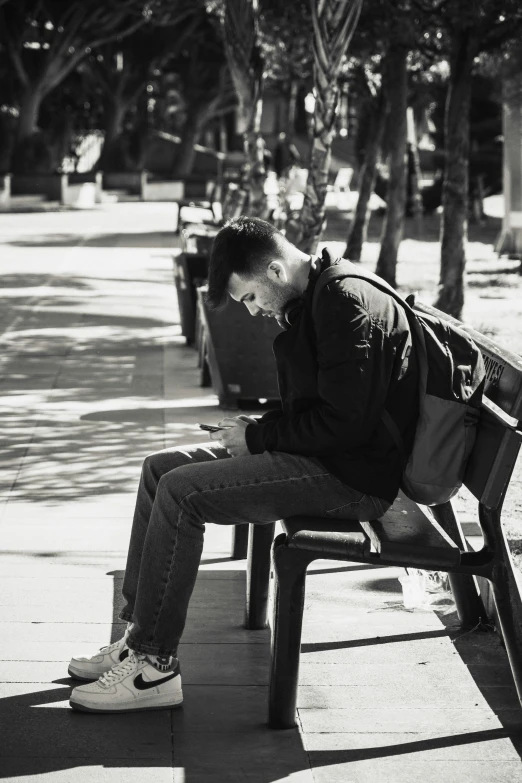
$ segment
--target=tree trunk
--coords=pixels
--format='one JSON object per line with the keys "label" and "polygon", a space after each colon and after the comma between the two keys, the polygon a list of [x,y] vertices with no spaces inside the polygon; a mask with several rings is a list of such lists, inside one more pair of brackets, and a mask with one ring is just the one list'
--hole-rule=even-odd
{"label": "tree trunk", "polygon": [[381,237],[381,246],[377,264],[376,273],[391,285],[396,287],[396,271],[398,251],[403,233],[406,203],[407,155],[407,108],[408,86],[407,60],[408,50],[402,46],[390,51],[387,62],[388,69],[386,82],[383,86],[390,105],[388,127],[390,131],[389,148],[389,178],[387,194],[387,207]]}
{"label": "tree trunk", "polygon": [[299,83],[297,79],[293,78],[290,83],[290,87],[289,92],[287,108],[286,126],[283,130],[286,132],[287,142],[291,143],[295,135],[295,128],[297,105],[297,101],[299,89]]}
{"label": "tree trunk", "polygon": [[423,232],[423,216],[424,210],[421,189],[422,172],[421,168],[417,142],[417,136],[414,113],[412,107],[408,107],[407,111],[408,127],[408,163],[407,214],[411,214],[414,220],[415,232],[417,239],[421,239]]}
{"label": "tree trunk", "polygon": [[265,144],[260,132],[260,124],[262,105],[261,97],[251,111],[250,125],[243,135],[243,144],[247,166],[245,167],[246,185],[248,192],[248,215],[268,219],[269,212],[266,195],[264,189],[266,178],[266,171],[264,159]]}
{"label": "tree trunk", "polygon": [[17,133],[17,143],[21,142],[33,135],[38,129],[38,121],[41,105],[44,97],[44,94],[40,88],[30,85],[25,89],[20,103]]}
{"label": "tree trunk", "polygon": [[264,163],[264,143],[260,133],[260,125],[262,105],[263,71],[263,63],[258,42],[258,0],[227,0],[222,21],[222,29],[226,55],[231,77],[239,101],[239,115],[245,158],[240,185],[230,202],[232,216],[246,212],[251,216],[264,217],[268,216],[268,207],[264,190],[266,175]]}
{"label": "tree trunk", "polygon": [[335,132],[337,106],[339,95],[338,79],[343,57],[348,47],[359,18],[362,0],[325,0],[319,3],[312,2],[312,15],[314,26],[314,75],[315,103],[313,133],[308,178],[299,225],[288,235],[302,251],[310,254],[315,253],[325,220],[325,204],[331,156],[331,147]]}
{"label": "tree trunk", "polygon": [[461,316],[464,300],[466,250],[468,211],[469,153],[469,122],[471,87],[473,62],[476,51],[475,41],[469,31],[458,31],[453,35],[450,65],[450,78],[445,111],[445,167],[442,197],[443,212],[441,226],[441,265],[439,294],[435,306],[445,312],[457,318]]}
{"label": "tree trunk", "polygon": [[183,179],[189,177],[193,170],[196,153],[194,145],[198,143],[201,133],[206,123],[206,113],[199,107],[190,109],[183,131],[181,144],[180,144],[172,172],[173,179]]}
{"label": "tree trunk", "polygon": [[424,211],[421,188],[422,171],[420,165],[420,158],[416,144],[408,142],[408,185],[407,189],[408,193],[408,214],[414,218],[415,233],[416,238],[421,240],[423,232],[423,217]]}
{"label": "tree trunk", "polygon": [[99,171],[112,171],[119,170],[121,166],[118,160],[118,141],[123,131],[123,122],[129,105],[116,93],[114,93],[107,104],[106,109],[104,142],[101,154],[96,167]]}
{"label": "tree trunk", "polygon": [[387,119],[389,105],[382,89],[377,100],[372,119],[369,136],[366,145],[364,161],[360,171],[358,187],[359,193],[354,216],[351,223],[344,257],[356,262],[360,261],[363,245],[366,240],[368,226],[371,216],[371,211],[369,207],[369,201],[374,189],[376,176],[376,169]]}

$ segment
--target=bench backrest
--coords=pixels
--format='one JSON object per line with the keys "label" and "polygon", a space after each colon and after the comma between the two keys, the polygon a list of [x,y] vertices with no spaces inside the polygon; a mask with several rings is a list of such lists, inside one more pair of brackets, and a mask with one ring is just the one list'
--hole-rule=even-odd
{"label": "bench backrest", "polygon": [[[477,499],[490,508],[496,508],[501,504],[520,448],[520,436],[511,428],[505,425],[487,410],[483,409],[478,428],[476,442],[467,469],[464,483]],[[517,420],[522,419],[522,358],[513,353],[498,346],[495,342],[466,325],[429,306],[420,303],[415,306],[418,311],[435,315],[463,328],[475,342],[482,352],[486,369],[486,380],[485,393],[488,399],[497,405],[505,414]]]}

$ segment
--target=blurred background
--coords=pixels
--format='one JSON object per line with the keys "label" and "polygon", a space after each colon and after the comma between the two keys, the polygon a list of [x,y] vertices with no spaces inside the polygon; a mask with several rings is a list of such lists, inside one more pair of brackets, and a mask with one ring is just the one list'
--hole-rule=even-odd
{"label": "blurred background", "polygon": [[522,208],[521,49],[522,6],[515,0],[343,0],[107,0],[0,0],[0,202],[11,209],[36,195],[78,208],[123,199],[190,201],[205,199],[217,205],[218,219],[246,211],[272,220],[304,249],[314,250],[327,227],[324,214],[330,210],[330,232],[352,260],[360,260],[367,235],[380,237],[377,272],[395,285],[399,244],[404,236],[441,240],[440,275],[436,305],[459,318],[463,309],[468,222],[476,237],[516,260],[522,247]]}

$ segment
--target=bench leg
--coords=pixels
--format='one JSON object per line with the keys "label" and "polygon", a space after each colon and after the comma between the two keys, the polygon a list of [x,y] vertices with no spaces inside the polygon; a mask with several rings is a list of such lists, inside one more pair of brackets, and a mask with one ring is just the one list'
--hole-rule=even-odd
{"label": "bench leg", "polygon": [[282,534],[275,539],[273,547],[273,556],[275,583],[274,588],[274,618],[272,635],[271,666],[269,694],[269,726],[274,729],[288,729],[296,726],[296,709],[303,610],[304,608],[306,572],[308,565],[319,555],[286,547],[286,534]]}
{"label": "bench leg", "polygon": [[479,594],[477,588],[474,577],[466,575],[450,573],[448,576],[460,623],[463,628],[473,628],[478,625],[481,621],[486,622],[486,612]]}
{"label": "bench leg", "polygon": [[[486,619],[486,612],[474,577],[461,574],[449,574],[449,580],[459,619],[463,628],[472,628]],[[460,524],[454,512],[450,502],[439,506],[433,507],[432,511],[436,520],[460,549],[465,550],[469,549]]]}
{"label": "bench leg", "polygon": [[270,577],[270,554],[275,528],[275,522],[270,524],[258,525],[251,524],[249,534],[245,618],[245,627],[250,630],[263,629],[267,627],[267,613]]}
{"label": "bench leg", "polygon": [[247,557],[248,543],[248,524],[240,524],[234,526],[233,536],[232,555],[231,554],[232,559],[244,559]]}
{"label": "bench leg", "polygon": [[[495,545],[498,553],[498,562],[494,565],[490,578],[502,636],[506,649],[519,700],[522,706],[522,616],[521,579],[517,579],[508,543],[501,528],[500,515],[498,515],[494,528],[496,532],[496,541]],[[484,509],[483,514],[495,516],[495,512]]]}

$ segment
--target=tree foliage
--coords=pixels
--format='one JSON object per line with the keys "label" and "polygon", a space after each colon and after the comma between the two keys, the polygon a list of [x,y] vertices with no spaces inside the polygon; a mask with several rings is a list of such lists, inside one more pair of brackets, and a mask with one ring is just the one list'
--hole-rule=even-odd
{"label": "tree foliage", "polygon": [[311,9],[309,0],[295,0],[289,3],[284,0],[260,0],[260,11],[259,38],[265,66],[265,78],[268,84],[276,84],[285,92],[294,81],[301,82],[308,81],[312,74],[313,56],[310,44],[313,32]]}
{"label": "tree foliage", "polygon": [[37,133],[42,101],[66,79],[91,52],[112,41],[123,38],[148,25],[165,23],[176,15],[188,13],[188,1],[169,2],[165,0],[106,0],[103,4],[93,0],[9,0],[0,7],[0,47],[8,59],[13,76],[13,99],[18,111],[18,118],[16,134],[17,159],[23,163],[26,156],[23,148],[26,144],[41,146],[41,142],[30,139]]}

